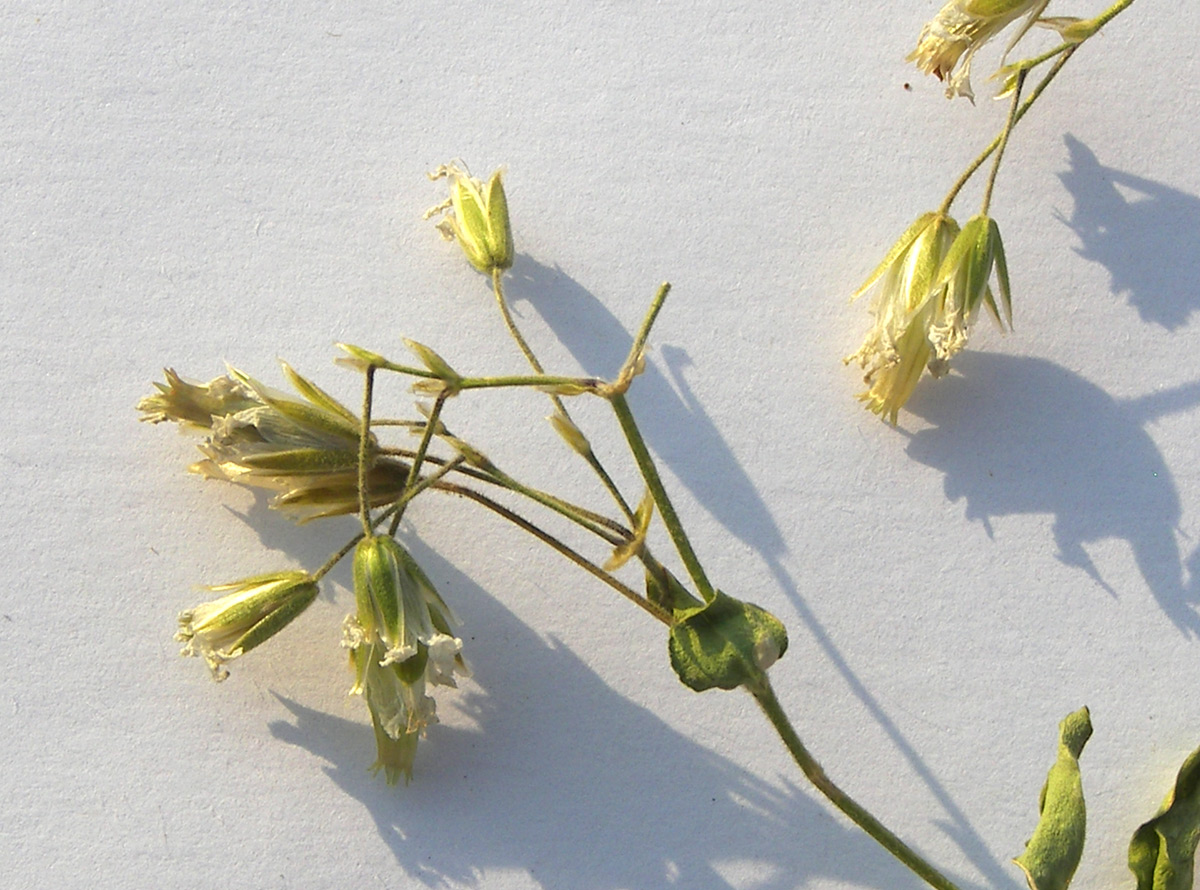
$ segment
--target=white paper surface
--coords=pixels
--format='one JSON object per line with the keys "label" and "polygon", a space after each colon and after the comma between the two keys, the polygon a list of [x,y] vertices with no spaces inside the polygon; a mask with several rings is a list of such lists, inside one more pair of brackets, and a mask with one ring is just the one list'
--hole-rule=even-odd
{"label": "white paper surface", "polygon": [[[9,3],[0,15],[2,296],[5,497],[0,504],[7,582],[0,590],[3,757],[0,851],[8,887],[243,887],[748,888],[921,886],[809,788],[747,695],[687,692],[668,669],[662,628],[532,540],[457,501],[421,499],[405,537],[461,617],[475,679],[441,700],[410,786],[392,790],[367,772],[374,745],[362,702],[350,699],[338,624],[353,603],[341,568],[308,614],[214,686],[201,662],[176,657],[174,615],[203,597],[194,586],[295,565],[314,568],[355,529],[352,521],[295,529],[250,493],[185,475],[193,440],[138,424],[133,407],[165,365],[206,380],[230,363],[275,383],[280,355],[354,405],[359,381],[329,363],[340,340],[404,358],[401,336],[426,342],[466,372],[521,372],[483,279],[420,218],[445,192],[424,173],[455,156],[482,174],[503,163],[519,254],[509,291],[524,331],[550,369],[612,376],[659,281],[675,285],[631,397],[708,572],[721,588],[771,609],[791,628],[791,649],[771,674],[803,737],[834,779],[966,888],[1024,886],[1010,859],[1024,848],[1062,715],[1088,703],[1097,730],[1083,757],[1090,840],[1076,886],[1123,886],[1128,834],[1153,811],[1200,734],[1197,309],[1200,217],[1198,7],[1139,2],[1075,57],[1015,134],[994,196],[1015,288],[1016,331],[1005,338],[983,323],[950,379],[923,383],[895,430],[857,407],[858,375],[840,365],[868,327],[866,306],[845,300],[916,214],[935,207],[956,175],[1001,126],[1005,107],[985,99],[999,47],[983,52],[975,70],[979,105],[951,102],[902,60],[937,3],[272,4]],[[545,400],[527,395],[459,398],[446,420],[513,473],[607,510],[602,494],[544,424]],[[636,475],[604,405],[579,405],[580,421],[622,483],[637,491]],[[412,398],[392,380],[382,397],[403,413]],[[1057,14],[1094,14],[1098,4],[1063,3]],[[956,211],[974,213],[974,185]]]}

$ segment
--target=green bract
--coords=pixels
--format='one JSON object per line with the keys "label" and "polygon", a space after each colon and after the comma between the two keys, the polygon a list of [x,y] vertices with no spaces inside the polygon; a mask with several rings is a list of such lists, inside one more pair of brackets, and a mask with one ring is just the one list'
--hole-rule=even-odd
{"label": "green bract", "polygon": [[771,664],[785,653],[788,643],[786,629],[778,619],[758,606],[740,601],[717,591],[713,600],[700,606],[675,611],[677,622],[670,630],[669,649],[672,666],[683,683],[696,692],[716,688],[729,690],[760,679]]}

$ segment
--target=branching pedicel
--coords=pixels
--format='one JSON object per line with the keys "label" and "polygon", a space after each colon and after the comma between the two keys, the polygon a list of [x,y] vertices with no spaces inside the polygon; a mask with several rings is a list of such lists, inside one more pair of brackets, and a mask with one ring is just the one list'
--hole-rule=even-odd
{"label": "branching pedicel", "polygon": [[[353,554],[354,613],[345,618],[342,637],[354,672],[352,691],[366,700],[377,742],[376,770],[382,769],[389,784],[411,779],[419,739],[438,716],[430,690],[469,675],[456,615],[396,536],[409,502],[430,491],[467,498],[533,535],[665,625],[671,665],[682,682],[695,691],[746,688],[808,779],[841,811],[932,887],[955,890],[955,884],[832,782],[802,742],[770,685],[767,670],[788,649],[785,627],[767,611],[719,591],[710,580],[680,521],[625,396],[644,367],[646,342],[670,287],[661,285],[614,381],[547,374],[509,313],[502,280],[514,257],[512,230],[500,172],[483,182],[452,163],[430,175],[449,182],[450,198],[426,215],[444,214],[437,228],[459,244],[471,266],[490,277],[499,310],[532,371],[526,376],[465,376],[426,345],[406,341],[417,362],[403,365],[356,345],[342,344],[342,363],[363,375],[363,403],[357,414],[285,364],[282,369],[297,395],[281,393],[234,369],[207,384],[190,383],[172,371],[138,407],[147,422],[172,421],[203,436],[202,459],[189,469],[204,476],[272,490],[272,506],[299,522],[357,513],[361,530],[313,573],[289,569],[209,588],[225,595],[179,615],[182,654],[204,656],[217,680],[227,677],[227,665],[283,630],[315,600],[321,579],[342,559]],[[969,323],[980,305],[1011,326],[1007,271],[998,229],[984,211],[960,228],[947,213],[960,182],[939,211],[918,218],[863,288],[881,283],[876,328],[854,358],[868,368],[868,406],[893,420],[926,366],[936,375],[965,343]],[[517,480],[447,428],[442,414],[463,390],[522,388],[543,390],[554,405],[550,423],[612,498],[618,518],[605,516]],[[1037,827],[1018,863],[1034,890],[1060,890],[1068,885],[1082,854],[1085,819],[1078,758],[1092,730],[1086,707],[1063,719],[1058,753],[1043,790]],[[1200,828],[1200,748],[1185,763],[1160,813],[1135,833],[1129,857],[1140,890],[1188,890]],[[930,71],[951,79],[952,92],[969,96],[967,66],[977,44],[1027,13],[1026,28],[1047,4],[970,0],[949,4],[923,36],[916,58]],[[608,400],[646,488],[637,499],[620,490],[569,413],[566,402],[576,396]],[[492,496],[502,493],[563,517],[598,538],[608,556],[603,565],[565,544],[535,521]],[[413,391],[431,400],[411,420],[375,417],[374,383],[379,372],[410,377]],[[1059,61],[1024,105],[1017,105],[1026,70],[1044,59],[1012,66],[1013,107],[1003,136],[976,162],[1002,150],[1006,135],[1074,49],[1070,42],[1059,51]],[[657,512],[688,576],[682,581],[651,553],[646,536]],[[419,437],[415,447],[385,444],[378,436],[390,427]],[[1055,24],[1065,34],[1095,33],[1095,21]],[[617,578],[616,572],[635,560],[643,571],[636,585]],[[988,284],[994,270],[1001,300],[997,301]]]}

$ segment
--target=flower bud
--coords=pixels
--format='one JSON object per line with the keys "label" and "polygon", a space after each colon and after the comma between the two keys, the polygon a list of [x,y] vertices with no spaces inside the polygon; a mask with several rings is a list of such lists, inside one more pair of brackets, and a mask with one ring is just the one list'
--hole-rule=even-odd
{"label": "flower bud", "polygon": [[450,199],[425,213],[426,218],[449,211],[437,225],[444,238],[458,241],[471,265],[478,270],[487,274],[511,268],[514,256],[513,242],[507,204],[500,171],[495,171],[486,184],[474,178],[465,170],[452,163],[440,167],[429,175],[431,179],[447,178],[450,182]]}
{"label": "flower bud", "polygon": [[307,572],[289,571],[258,576],[207,588],[214,591],[232,591],[217,600],[204,603],[179,615],[180,629],[174,639],[184,643],[181,654],[187,656],[204,656],[216,680],[223,680],[228,674],[222,664],[253,649],[280,631],[311,604],[318,592],[318,585]]}

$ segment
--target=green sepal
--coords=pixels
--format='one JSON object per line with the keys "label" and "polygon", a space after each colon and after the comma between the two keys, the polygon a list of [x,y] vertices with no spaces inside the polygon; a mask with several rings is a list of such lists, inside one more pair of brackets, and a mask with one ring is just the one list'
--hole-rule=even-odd
{"label": "green sepal", "polygon": [[340,412],[330,413],[312,404],[308,404],[283,397],[241,371],[230,367],[230,375],[252,389],[261,400],[300,427],[333,435],[349,441],[358,441],[360,434],[358,421],[347,421]]}
{"label": "green sepal", "polygon": [[1081,859],[1085,838],[1086,814],[1078,759],[1092,732],[1089,710],[1085,706],[1061,720],[1057,759],[1049,771],[1039,799],[1039,821],[1023,853],[1013,860],[1024,872],[1031,890],[1066,890]]}
{"label": "green sepal", "polygon": [[351,426],[360,425],[360,419],[351,411],[310,380],[306,378],[293,369],[287,362],[280,360],[282,370],[297,391],[307,400],[313,404],[333,414],[339,415]]}
{"label": "green sepal", "polygon": [[302,448],[248,455],[239,458],[238,463],[254,470],[276,472],[282,475],[295,476],[326,474],[356,467],[358,463],[358,454],[349,450],[344,451],[310,448]]}
{"label": "green sepal", "polygon": [[1130,844],[1128,862],[1137,880],[1137,890],[1191,890],[1194,878],[1195,856],[1200,837],[1200,747],[1187,757],[1180,770],[1175,783],[1155,817],[1143,824],[1135,831]]}
{"label": "green sepal", "polygon": [[400,600],[402,596],[395,551],[399,547],[389,535],[364,538],[356,547],[353,565],[353,579],[359,623],[369,632],[375,632],[390,643],[400,638],[402,609]]}
{"label": "green sepal", "polygon": [[713,688],[729,690],[761,679],[769,665],[785,653],[788,643],[786,629],[778,619],[763,609],[716,591],[713,600],[697,607],[675,610],[676,622],[669,632],[669,650],[672,667],[685,685],[698,692]]}
{"label": "green sepal", "polygon": [[282,605],[270,612],[246,632],[229,649],[247,653],[282,630],[309,607],[316,597],[319,589],[316,582],[309,581],[296,587],[291,597]]}
{"label": "green sepal", "polygon": [[994,220],[989,220],[989,233],[994,247],[994,259],[997,281],[1005,317],[1009,330],[1013,330],[1013,318],[1011,290],[1006,256],[998,225]]}
{"label": "green sepal", "polygon": [[502,182],[501,172],[497,170],[490,178],[487,185],[486,207],[491,258],[495,268],[506,269],[512,266],[514,255],[513,240],[506,197]]}
{"label": "green sepal", "polygon": [[855,300],[862,295],[883,276],[898,258],[908,250],[937,214],[929,212],[922,215],[912,224],[892,246],[884,258],[859,289],[851,297],[851,301]]}

